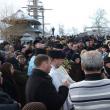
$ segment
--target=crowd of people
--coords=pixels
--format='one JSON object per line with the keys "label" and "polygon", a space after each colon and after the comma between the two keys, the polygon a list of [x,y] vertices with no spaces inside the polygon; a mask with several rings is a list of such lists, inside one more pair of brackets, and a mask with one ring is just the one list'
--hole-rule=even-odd
{"label": "crowd of people", "polygon": [[11,43],[7,42],[6,41],[0,44],[0,110],[109,110],[110,108],[110,97],[109,99],[110,94],[109,90],[110,86],[110,42],[107,44],[105,44],[94,36],[85,36],[84,38],[74,37],[73,36],[69,37],[64,37],[66,36],[60,37],[58,36],[56,37],[53,36],[48,38],[42,37],[43,38],[37,37],[34,42],[30,41],[26,43],[21,44],[20,41],[15,42]]}

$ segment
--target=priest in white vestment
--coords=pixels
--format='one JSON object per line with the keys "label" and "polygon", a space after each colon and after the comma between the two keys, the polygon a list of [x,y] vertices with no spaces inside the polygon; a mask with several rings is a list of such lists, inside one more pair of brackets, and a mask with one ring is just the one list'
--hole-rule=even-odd
{"label": "priest in white vestment", "polygon": [[[49,54],[50,58],[51,56],[52,64],[51,63],[52,67],[50,73],[51,78],[52,76],[54,87],[55,85],[57,92],[59,87],[59,86],[63,85],[63,83],[67,81],[69,85],[70,84],[75,82],[71,79],[66,70],[62,65],[64,61],[65,57],[64,53],[60,52],[62,51],[57,51],[56,50],[49,52]],[[63,110],[69,110],[68,107],[67,101],[65,101],[63,108]]]}

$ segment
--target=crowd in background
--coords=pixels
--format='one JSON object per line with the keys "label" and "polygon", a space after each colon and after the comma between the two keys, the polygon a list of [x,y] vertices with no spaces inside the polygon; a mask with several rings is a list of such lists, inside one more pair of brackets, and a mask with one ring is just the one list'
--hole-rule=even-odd
{"label": "crowd in background", "polygon": [[[32,86],[31,91],[29,92],[33,93],[33,88],[35,89],[35,84],[36,86],[37,81],[33,82],[33,86],[30,84],[26,84],[31,80],[33,74],[36,74],[35,69],[39,63],[39,62],[36,61],[36,57],[36,56],[41,55],[48,55],[51,60],[51,65],[58,66],[57,71],[59,74],[64,72],[64,74],[67,73],[67,75],[63,76],[63,74],[62,74],[61,78],[55,74],[54,74],[56,71],[53,66],[48,73],[52,77],[53,83],[55,87],[57,92],[59,91],[60,82],[60,80],[63,77],[62,82],[64,83],[65,77],[68,78],[68,81],[71,85],[71,83],[83,81],[85,78],[85,74],[81,66],[81,55],[88,51],[92,51],[92,50],[96,51],[100,53],[102,58],[104,61],[104,65],[101,71],[103,73],[104,73],[105,77],[110,78],[110,42],[107,43],[109,44],[104,44],[103,41],[102,41],[98,39],[94,36],[85,36],[84,38],[74,37],[68,37],[62,36],[64,37],[58,37],[60,36],[55,37],[51,36],[53,37],[45,38],[39,38],[41,37],[36,38],[34,42],[31,41],[26,43],[21,44],[20,41],[15,42],[11,43],[7,42],[6,41],[1,44],[0,45],[0,90],[1,88],[0,95],[0,109],[5,106],[5,109],[2,110],[17,110],[21,109],[26,110],[40,110],[39,107],[40,105],[42,110],[46,110],[45,106],[41,103],[38,103],[30,98],[31,97],[35,97],[33,96],[27,97],[30,93],[28,92],[29,88],[26,85],[30,85]],[[55,103],[54,104],[48,100],[49,104],[55,108],[49,107],[49,106],[47,102],[43,104],[45,104],[47,108],[47,110],[59,110],[60,108],[64,110],[68,110],[64,108],[68,104],[65,104],[67,100],[67,96],[68,92],[67,88],[60,88],[61,89],[62,89],[60,92],[66,97],[61,99],[61,102],[59,96],[59,102],[57,103],[53,101]],[[46,95],[45,91],[41,90],[44,92],[44,96]],[[54,95],[52,100],[56,99]],[[28,102],[34,102],[29,105]],[[67,87],[68,84],[63,84]],[[62,91],[62,90],[65,91],[65,95]],[[59,78],[59,82],[57,81],[58,79]],[[34,79],[37,80],[41,80],[39,79]],[[37,108],[37,104],[39,105],[38,107]],[[48,90],[48,88],[44,90]],[[57,95],[61,95],[60,93]],[[58,106],[58,104],[62,104]],[[24,104],[25,106],[23,109]],[[46,58],[46,56],[43,57]]]}

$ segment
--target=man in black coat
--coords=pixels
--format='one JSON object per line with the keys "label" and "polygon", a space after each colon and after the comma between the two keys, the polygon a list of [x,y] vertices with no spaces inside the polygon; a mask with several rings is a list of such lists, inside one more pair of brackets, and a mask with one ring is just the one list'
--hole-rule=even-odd
{"label": "man in black coat", "polygon": [[29,78],[27,82],[26,91],[26,96],[27,102],[41,102],[45,104],[47,108],[47,110],[59,110],[64,103],[68,95],[68,89],[67,85],[68,86],[67,82],[64,83],[64,86],[59,87],[59,92],[57,92],[53,84],[52,83],[52,79],[48,74],[50,71],[51,67],[51,63],[49,57],[46,55],[38,55],[35,60],[35,65],[37,65],[37,66],[36,70],[35,68],[32,74]]}

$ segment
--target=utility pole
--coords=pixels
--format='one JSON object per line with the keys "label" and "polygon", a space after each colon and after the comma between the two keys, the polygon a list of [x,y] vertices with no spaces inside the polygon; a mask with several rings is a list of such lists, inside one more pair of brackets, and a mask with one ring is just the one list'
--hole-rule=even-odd
{"label": "utility pole", "polygon": [[[45,25],[49,25],[47,24],[45,24],[45,18],[44,11],[47,10],[53,10],[51,9],[44,9],[43,5],[39,5],[39,3],[43,3],[38,1],[40,0],[28,0],[29,4],[29,5],[26,6],[28,7],[24,7],[22,8],[27,8],[28,10],[28,14],[34,18],[38,20],[41,19],[42,19],[42,36],[45,36]],[[34,27],[38,29],[38,26],[37,25]],[[38,15],[41,13],[41,16]]]}
{"label": "utility pole", "polygon": [[45,34],[45,20],[44,13],[44,9],[42,5],[42,8],[40,8],[42,16],[41,20],[42,18],[42,35],[44,38]]}
{"label": "utility pole", "polygon": [[[38,4],[39,0],[28,0],[29,2],[28,8],[28,12],[31,17],[32,15],[34,19],[35,18],[37,21],[38,19],[38,9],[39,5]],[[34,25],[34,28],[38,29],[38,25]]]}
{"label": "utility pole", "polygon": [[43,31],[43,36],[45,36],[45,23],[44,12],[44,8],[42,11],[42,19]]}
{"label": "utility pole", "polygon": [[41,15],[40,19],[42,19],[42,36],[45,36],[45,25],[48,25],[50,23],[45,23],[45,13],[43,13],[47,10],[53,10],[51,9],[44,9],[44,7],[42,5],[41,8],[38,9],[41,11]]}
{"label": "utility pole", "polygon": [[38,4],[39,0],[28,0],[28,6],[27,4],[28,8],[27,6],[28,10],[28,13],[29,15],[34,17],[34,18],[38,20],[38,11],[37,7],[38,9]]}
{"label": "utility pole", "polygon": [[[35,17],[38,21],[38,10],[35,8],[33,9],[34,13],[33,11],[34,15],[34,19]],[[33,5],[34,7],[38,7],[38,0],[33,0]]]}

